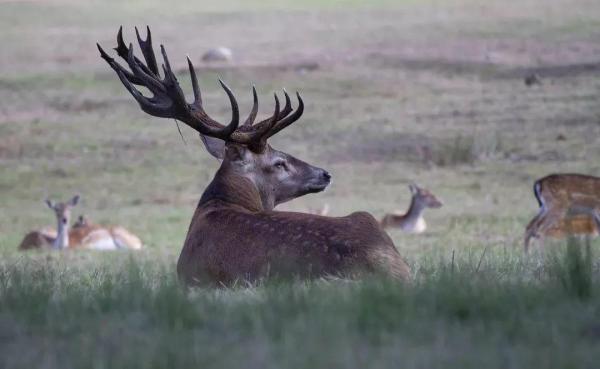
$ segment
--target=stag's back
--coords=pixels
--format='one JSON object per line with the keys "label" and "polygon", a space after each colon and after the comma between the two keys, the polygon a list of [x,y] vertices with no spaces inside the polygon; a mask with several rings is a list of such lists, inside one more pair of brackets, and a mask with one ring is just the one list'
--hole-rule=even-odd
{"label": "stag's back", "polygon": [[188,284],[205,280],[229,284],[239,279],[254,280],[269,276],[298,276],[304,278],[326,276],[350,276],[364,272],[381,272],[402,280],[410,279],[410,269],[401,257],[387,234],[381,230],[376,220],[368,213],[360,212],[344,217],[325,217],[308,214],[287,212],[275,212],[253,213],[241,209],[223,208],[204,209],[199,207],[196,211],[178,264],[178,274]]}

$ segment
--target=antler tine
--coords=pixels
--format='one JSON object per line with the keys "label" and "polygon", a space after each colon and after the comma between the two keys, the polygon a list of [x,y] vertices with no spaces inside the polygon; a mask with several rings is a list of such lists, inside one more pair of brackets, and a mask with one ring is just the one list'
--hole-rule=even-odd
{"label": "antler tine", "polygon": [[120,72],[124,74],[128,80],[135,84],[141,85],[142,81],[129,71],[124,68],[105,52],[101,46],[97,42],[97,47],[99,51],[101,56],[109,65],[114,70],[118,73]]}
{"label": "antler tine", "polygon": [[[128,57],[129,49],[125,43],[123,38],[122,31],[122,26],[120,26],[117,36],[117,47],[114,49],[120,57],[126,61],[128,61]],[[149,68],[136,57],[134,57],[135,62],[148,74],[154,74]],[[138,84],[144,84],[142,83],[138,83],[132,80],[131,82]],[[155,76],[158,77],[158,75]]]}
{"label": "antler tine", "polygon": [[286,116],[293,110],[292,108],[291,101],[290,97],[284,87],[283,91],[285,98],[285,105],[283,110],[281,112],[279,117],[278,115],[278,120],[280,120],[284,118]]}
{"label": "antler tine", "polygon": [[[193,105],[188,105],[185,100],[185,97],[175,75],[172,70],[164,45],[160,46],[164,62],[163,67],[165,81],[174,91],[177,97],[173,102],[184,105],[179,107],[184,109],[189,114],[194,114],[188,121],[182,118],[179,119],[191,125],[201,133],[226,140],[237,128],[239,124],[239,110],[237,102],[231,90],[220,79],[219,81],[229,98],[232,110],[232,118],[230,123],[226,126],[224,126],[210,117],[204,110],[201,103],[201,99],[197,99],[200,95],[200,90],[197,82],[197,78],[191,60],[188,65],[193,73],[192,80],[193,88],[196,99]],[[210,131],[210,133],[201,132],[202,129]]]}
{"label": "antler tine", "polygon": [[[143,85],[147,87],[155,96],[160,92],[165,92],[165,88],[161,82],[155,77],[147,73],[135,59],[136,59],[133,53],[133,46],[130,42],[127,58],[128,64],[136,77],[141,80]],[[182,91],[180,95],[183,95]]]}
{"label": "antler tine", "polygon": [[188,66],[190,70],[195,100],[192,105],[187,106],[183,92],[172,70],[164,45],[160,46],[164,62],[163,69],[165,76],[165,81],[174,88],[175,92],[178,96],[175,101],[186,105],[184,108],[194,115],[195,124],[197,131],[202,126],[208,127],[211,132],[210,135],[201,131],[200,132],[211,136],[227,140],[237,128],[239,124],[239,110],[237,102],[230,88],[220,80],[219,81],[229,98],[232,110],[232,118],[230,123],[226,126],[224,126],[210,117],[204,110],[202,106],[199,86],[193,65],[188,57]]}
{"label": "antler tine", "polygon": [[127,54],[128,50],[123,39],[122,31],[123,27],[121,25],[117,34],[117,47],[113,49],[116,51],[119,56],[125,59]]}
{"label": "antler tine", "polygon": [[200,91],[198,82],[194,67],[188,55],[187,59],[190,76],[190,78],[192,83],[192,87],[194,95],[194,101],[191,105],[197,108],[201,108],[202,104],[201,92]]}
{"label": "antler tine", "polygon": [[116,70],[118,76],[121,81],[126,88],[135,99],[138,103],[141,109],[145,112],[151,115],[159,117],[169,118],[171,116],[167,113],[166,106],[159,104],[154,102],[142,95],[142,93],[137,90],[130,81],[120,70]]}
{"label": "antler tine", "polygon": [[175,75],[172,70],[170,64],[166,51],[163,45],[160,45],[161,51],[163,58],[164,64],[162,65],[164,73],[164,78],[162,83],[167,86],[164,86],[177,96],[171,96],[172,100],[173,98],[173,103],[177,105],[185,111],[189,110],[183,91],[180,86]]}
{"label": "antler tine", "polygon": [[229,87],[219,78],[219,82],[227,94],[229,98],[232,110],[232,116],[230,124],[225,127],[222,131],[229,137],[238,128],[239,122],[239,108],[236,100],[234,95]]}
{"label": "antler tine", "polygon": [[162,117],[169,117],[164,112],[165,106],[158,103],[147,98],[133,86],[133,83],[143,85],[143,80],[125,69],[111,57],[107,55],[99,44],[97,45],[102,57],[106,61],[117,74],[122,83],[139,104],[142,110],[152,115]]}
{"label": "antler tine", "polygon": [[254,85],[252,86],[253,98],[253,106],[251,111],[249,115],[243,125],[246,126],[252,126],[256,117],[258,110],[258,99],[256,89]]}
{"label": "antler tine", "polygon": [[146,40],[142,40],[137,27],[135,27],[136,36],[147,66],[154,75],[158,76],[158,67],[154,51],[152,46],[152,42],[151,33],[149,26],[147,26],[147,33]]}
{"label": "antler tine", "polygon": [[273,118],[275,118],[275,122],[284,118],[293,110],[291,104],[291,100],[286,90],[284,88],[283,90],[285,98],[285,103],[284,108],[280,111],[276,117],[271,116],[271,117],[265,119],[256,124],[256,126],[262,125],[267,123],[272,122]]}
{"label": "antler tine", "polygon": [[271,137],[277,133],[290,125],[296,121],[302,116],[304,108],[304,104],[300,95],[297,91],[296,94],[298,101],[298,106],[294,112],[290,115],[281,120],[277,121],[275,125],[267,134],[266,138]]}
{"label": "antler tine", "polygon": [[270,119],[268,119],[253,126],[254,130],[247,132],[243,132],[237,131],[232,134],[232,138],[236,141],[241,143],[244,142],[252,146],[259,151],[263,148],[266,142],[266,137],[268,133],[272,128],[277,121],[276,118],[280,113],[280,103],[277,94],[274,94],[275,103],[275,107],[274,112]]}

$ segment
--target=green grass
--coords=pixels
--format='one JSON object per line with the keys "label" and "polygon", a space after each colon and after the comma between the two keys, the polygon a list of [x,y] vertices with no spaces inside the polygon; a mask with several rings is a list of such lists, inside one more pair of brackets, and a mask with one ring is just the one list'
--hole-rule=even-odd
{"label": "green grass", "polygon": [[[13,368],[46,367],[145,368],[202,366],[207,367],[242,367],[291,368],[342,367],[353,368],[372,367],[439,368],[446,367],[479,368],[529,367],[535,365],[550,368],[593,368],[600,356],[597,346],[600,335],[600,291],[596,283],[583,295],[573,295],[557,276],[563,272],[558,266],[538,258],[523,260],[520,256],[489,252],[486,261],[458,254],[452,264],[450,259],[424,261],[416,270],[417,277],[412,285],[404,286],[384,280],[370,279],[359,282],[332,280],[309,282],[269,282],[253,286],[242,285],[229,289],[184,291],[177,282],[171,262],[160,261],[154,253],[134,257],[80,253],[5,259],[0,266],[0,321],[2,328],[0,366]],[[26,350],[28,355],[16,355],[14,350]],[[593,278],[597,281],[599,270],[595,264]]]}
{"label": "green grass", "polygon": [[[600,357],[599,241],[592,242],[589,258],[585,244],[546,242],[546,249],[527,256],[522,253],[523,230],[538,208],[531,189],[534,179],[555,171],[600,174],[600,78],[597,70],[580,66],[600,61],[598,22],[600,5],[597,1],[533,0],[508,2],[475,0],[433,1],[270,1],[230,1],[217,2],[99,1],[8,2],[0,5],[0,268],[0,368],[241,367],[456,368],[595,368]],[[164,43],[185,90],[190,91],[184,56],[188,53],[198,68],[207,112],[220,119],[229,119],[228,103],[216,80],[221,76],[234,90],[244,113],[251,107],[251,84],[257,85],[262,115],[272,112],[272,92],[300,90],[307,106],[302,120],[271,140],[273,145],[333,173],[333,182],[328,191],[283,204],[280,209],[302,211],[329,202],[334,217],[365,209],[378,216],[407,206],[411,181],[429,189],[445,203],[442,209],[425,213],[429,229],[424,235],[389,234],[413,270],[414,282],[407,287],[376,279],[361,281],[274,281],[229,289],[184,291],[175,278],[175,264],[197,201],[219,164],[203,150],[195,133],[183,126],[184,144],[173,122],[146,117],[97,54],[97,40],[109,50],[122,23],[128,40],[134,40],[133,25],[152,25],[155,44]],[[139,253],[17,253],[16,247],[26,232],[55,222],[42,201],[45,197],[64,200],[78,192],[83,198],[75,210],[102,224],[120,224],[140,235],[147,249]],[[232,47],[236,59],[234,67],[206,69],[199,60],[204,50],[221,45]],[[530,88],[522,83],[525,72],[541,67],[543,85]],[[297,70],[301,63],[318,64],[315,70]]]}

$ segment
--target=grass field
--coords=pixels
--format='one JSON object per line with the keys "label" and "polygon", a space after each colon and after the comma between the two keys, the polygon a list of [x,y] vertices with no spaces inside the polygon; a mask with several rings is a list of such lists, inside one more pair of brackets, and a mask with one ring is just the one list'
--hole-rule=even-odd
{"label": "grass field", "polygon": [[[583,0],[484,1],[480,0],[359,2],[350,0],[177,2],[167,5],[157,1],[0,1],[0,334],[0,368],[162,368],[167,367],[346,368],[595,368],[600,358],[600,241],[594,241],[588,258],[559,242],[526,256],[521,252],[524,226],[538,209],[531,188],[535,179],[552,172],[600,173],[600,2]],[[285,88],[302,92],[306,105],[304,119],[273,139],[272,145],[332,172],[334,182],[325,193],[307,196],[280,207],[301,212],[329,202],[334,216],[365,209],[376,216],[408,206],[410,181],[431,189],[444,203],[443,209],[427,212],[428,232],[419,236],[389,233],[413,269],[414,283],[406,287],[379,280],[356,282],[334,280],[277,282],[227,289],[184,292],[175,279],[175,264],[195,205],[218,165],[203,149],[195,133],[182,126],[183,141],[174,123],[145,116],[98,55],[95,42],[113,48],[118,27],[123,24],[127,39],[134,41],[133,26],[152,26],[154,43],[164,43],[183,83],[187,83],[185,56],[189,54],[196,64],[208,112],[227,121],[230,109],[216,79],[222,77],[234,90],[245,112],[250,108],[252,83],[257,85],[263,115],[271,112],[273,91]],[[121,224],[140,235],[147,247],[143,252],[106,254],[79,252],[22,254],[15,250],[26,231],[54,223],[53,216],[41,201],[46,197],[62,199],[81,193],[83,202],[74,210],[100,223]],[[202,52],[221,44],[233,48],[235,59],[230,65],[214,67],[201,63]],[[533,71],[541,75],[542,85],[526,87],[522,78]]]}

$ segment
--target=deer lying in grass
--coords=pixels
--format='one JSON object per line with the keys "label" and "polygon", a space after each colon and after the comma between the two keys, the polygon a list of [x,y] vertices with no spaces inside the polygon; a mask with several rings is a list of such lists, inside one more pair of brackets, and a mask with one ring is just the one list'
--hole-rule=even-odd
{"label": "deer lying in grass", "polygon": [[[381,272],[398,279],[407,280],[410,274],[409,268],[386,233],[381,230],[376,220],[366,212],[354,213],[345,217],[325,217],[311,214],[273,211],[275,206],[301,196],[322,191],[329,185],[331,176],[328,172],[271,147],[266,141],[299,119],[303,113],[304,103],[297,92],[298,106],[293,110],[288,94],[284,92],[285,104],[282,110],[276,94],[274,113],[268,118],[254,124],[258,108],[257,93],[253,88],[254,103],[248,118],[240,125],[237,101],[228,86],[220,82],[230,101],[232,112],[231,122],[226,125],[217,122],[205,112],[194,68],[188,57],[188,64],[195,100],[189,105],[172,70],[164,47],[160,45],[164,63],[161,78],[152,45],[149,28],[147,38],[143,40],[137,35],[145,63],[134,56],[133,45],[126,46],[119,30],[116,51],[127,63],[131,71],[124,68],[98,46],[101,56],[117,74],[124,86],[135,99],[143,111],[156,117],[177,119],[198,132],[208,152],[221,161],[220,167],[204,192],[194,213],[177,266],[178,276],[187,285],[206,283],[220,285],[232,284],[239,280],[254,281],[269,276],[289,277],[352,276],[366,272]],[[152,97],[145,97],[134,85],[144,86],[152,93]]]}
{"label": "deer lying in grass", "polygon": [[552,174],[536,181],[534,185],[534,193],[540,207],[538,214],[527,225],[524,238],[524,248],[527,253],[530,243],[533,238],[543,239],[544,237],[563,238],[569,235],[584,235],[597,236],[600,230],[600,178],[586,175],[574,174]]}
{"label": "deer lying in grass", "polygon": [[84,217],[80,217],[78,221],[70,228],[71,210],[78,203],[80,196],[76,195],[70,201],[55,203],[46,199],[47,206],[54,211],[57,221],[57,230],[47,229],[29,232],[24,238],[19,247],[20,250],[47,248],[58,249],[56,250],[77,248],[86,249],[106,250],[125,249],[141,249],[141,243],[139,238],[120,226],[115,226],[105,227],[89,223]]}
{"label": "deer lying in grass", "polygon": [[423,213],[426,208],[440,208],[442,205],[441,201],[427,189],[421,188],[414,184],[410,184],[409,186],[412,196],[409,208],[406,213],[398,212],[385,215],[380,222],[382,228],[398,228],[406,232],[419,234],[426,230],[426,224]]}
{"label": "deer lying in grass", "polygon": [[81,215],[71,229],[69,236],[80,241],[76,245],[86,248],[101,250],[110,250],[123,249],[138,250],[143,247],[141,240],[137,236],[121,226],[105,226],[92,223],[86,216]]}
{"label": "deer lying in grass", "polygon": [[73,196],[73,198],[66,202],[55,203],[49,200],[45,200],[46,205],[52,210],[54,211],[57,222],[57,229],[46,228],[42,230],[38,230],[30,232],[23,239],[19,246],[20,250],[47,248],[61,249],[69,246],[70,241],[68,232],[71,215],[71,209],[79,202],[79,195]]}

